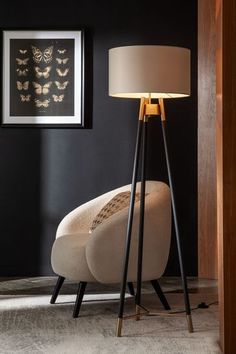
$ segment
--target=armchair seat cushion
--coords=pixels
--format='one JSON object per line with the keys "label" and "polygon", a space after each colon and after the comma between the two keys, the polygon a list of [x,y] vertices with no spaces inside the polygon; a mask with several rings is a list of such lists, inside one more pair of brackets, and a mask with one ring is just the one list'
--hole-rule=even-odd
{"label": "armchair seat cushion", "polygon": [[56,239],[53,245],[51,259],[52,267],[55,273],[59,274],[64,277],[71,280],[76,281],[96,282],[88,267],[86,257],[85,250],[88,238],[92,236],[88,233],[78,233],[76,234],[70,234],[64,235]]}

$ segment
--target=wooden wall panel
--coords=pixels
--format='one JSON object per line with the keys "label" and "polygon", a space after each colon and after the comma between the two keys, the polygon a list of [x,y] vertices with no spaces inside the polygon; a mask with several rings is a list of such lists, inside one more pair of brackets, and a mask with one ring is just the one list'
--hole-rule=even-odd
{"label": "wooden wall panel", "polygon": [[224,348],[224,330],[223,311],[224,307],[223,302],[223,251],[223,186],[222,181],[223,171],[222,141],[222,0],[216,0],[216,67],[216,153],[217,158],[216,162],[217,174],[217,224],[218,246],[218,266],[219,288],[220,317],[220,339],[221,347]]}
{"label": "wooden wall panel", "polygon": [[[215,205],[217,201],[217,229],[218,251],[219,290],[220,326],[220,343],[224,354],[236,354],[236,307],[235,303],[236,295],[236,0],[199,0],[199,141],[198,160],[199,166],[199,272],[200,276],[216,274],[216,238],[213,234],[215,230]],[[215,187],[217,192],[215,200]]]}
{"label": "wooden wall panel", "polygon": [[215,60],[216,41],[215,18],[215,0],[199,0],[198,5],[198,273],[199,277],[208,278],[217,278],[217,224],[216,201],[216,146],[215,142],[216,136],[216,130],[215,126],[216,118],[216,83]]}
{"label": "wooden wall panel", "polygon": [[219,277],[220,325],[220,337],[222,349],[225,354],[229,354],[236,353],[236,307],[235,303],[236,295],[236,4],[235,0],[217,0],[217,16],[218,20],[217,35],[218,39],[217,56],[217,126],[217,158],[218,212],[219,262]]}

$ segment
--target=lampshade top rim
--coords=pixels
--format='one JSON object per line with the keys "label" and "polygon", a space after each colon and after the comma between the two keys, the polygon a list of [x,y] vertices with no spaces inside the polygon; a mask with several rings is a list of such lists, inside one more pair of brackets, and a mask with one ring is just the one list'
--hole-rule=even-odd
{"label": "lampshade top rim", "polygon": [[181,46],[169,45],[162,45],[156,44],[158,45],[152,44],[139,44],[141,45],[137,44],[139,45],[128,45],[113,47],[109,48],[109,51],[123,48],[128,48],[141,47],[139,48],[144,47],[157,47],[162,48],[160,47],[165,48],[173,48],[184,49],[190,51],[190,48]]}

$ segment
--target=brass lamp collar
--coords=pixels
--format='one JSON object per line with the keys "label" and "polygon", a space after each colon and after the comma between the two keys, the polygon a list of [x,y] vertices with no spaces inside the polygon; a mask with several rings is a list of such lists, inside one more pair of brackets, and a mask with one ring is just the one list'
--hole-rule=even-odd
{"label": "brass lamp collar", "polygon": [[145,117],[150,116],[158,116],[160,115],[162,120],[164,121],[166,117],[165,118],[164,100],[161,98],[158,99],[158,103],[151,103],[151,97],[149,94],[149,98],[143,97],[141,97],[140,101],[139,120],[146,120]]}

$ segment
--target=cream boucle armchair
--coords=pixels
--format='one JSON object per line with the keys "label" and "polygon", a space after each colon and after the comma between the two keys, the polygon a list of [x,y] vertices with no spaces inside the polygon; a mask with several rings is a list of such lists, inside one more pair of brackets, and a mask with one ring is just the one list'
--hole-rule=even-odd
{"label": "cream boucle armchair", "polygon": [[[71,212],[61,221],[57,230],[56,237],[52,250],[51,261],[53,270],[59,277],[50,302],[54,304],[65,278],[79,283],[79,287],[73,317],[78,317],[79,312],[87,282],[114,283],[120,283],[122,275],[128,211],[128,207],[117,212],[104,221],[90,234],[90,228],[94,219],[99,212],[113,197],[122,192],[130,191],[131,186],[127,185],[102,195],[82,205]],[[171,204],[169,187],[165,183],[154,181],[146,181],[145,211],[143,265],[142,280],[151,282],[166,310],[170,308],[157,280],[162,276],[168,260],[171,235]],[[132,295],[134,295],[132,283],[136,281],[137,271],[137,256],[139,213],[139,201],[135,205],[128,277],[128,284]],[[140,189],[140,183],[137,183],[137,193]]]}

